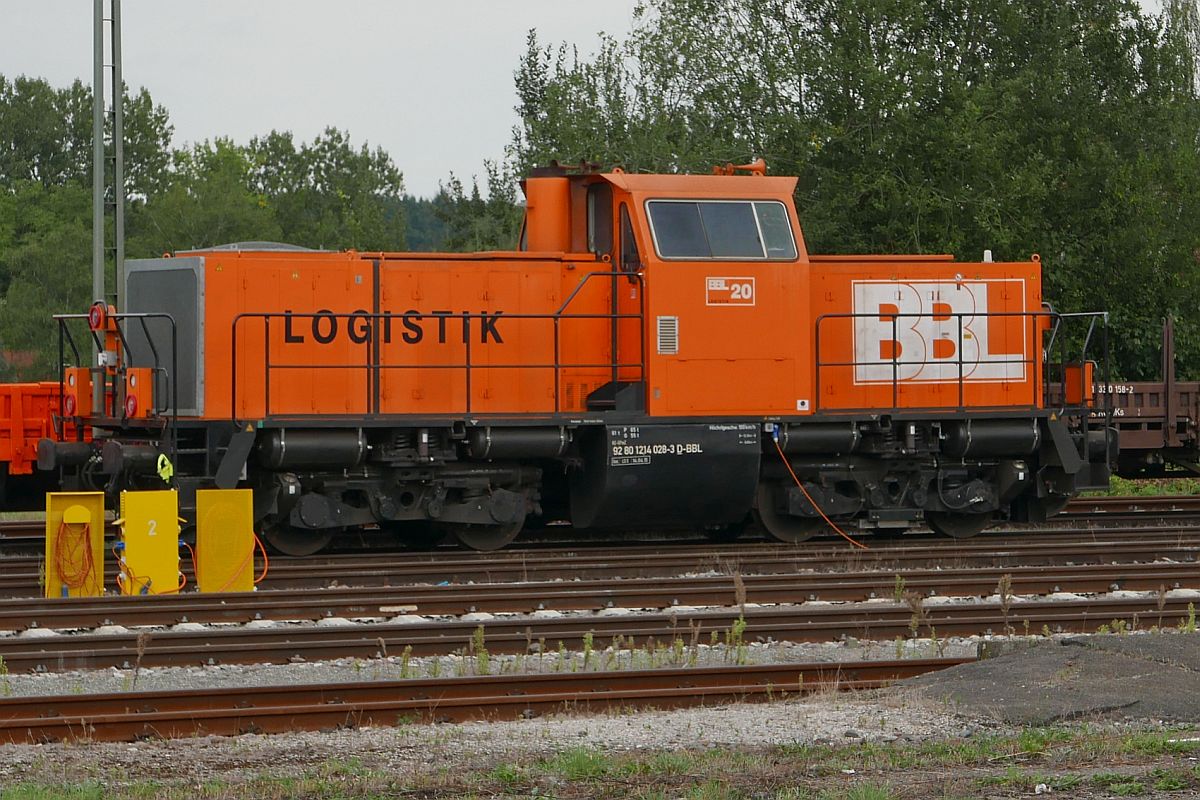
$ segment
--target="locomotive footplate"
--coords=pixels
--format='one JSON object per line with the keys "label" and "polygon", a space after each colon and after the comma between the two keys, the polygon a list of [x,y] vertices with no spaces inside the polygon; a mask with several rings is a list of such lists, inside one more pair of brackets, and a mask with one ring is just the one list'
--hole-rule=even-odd
{"label": "locomotive footplate", "polygon": [[580,449],[583,463],[571,476],[571,518],[576,527],[720,525],[744,520],[752,505],[759,474],[761,448],[760,427],[757,423],[734,422],[730,423],[684,424],[612,425],[581,431]]}

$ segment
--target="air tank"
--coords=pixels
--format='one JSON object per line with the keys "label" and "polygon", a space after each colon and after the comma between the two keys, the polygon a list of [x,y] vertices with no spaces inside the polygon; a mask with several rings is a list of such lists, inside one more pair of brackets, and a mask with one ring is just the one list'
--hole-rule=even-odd
{"label": "air tank", "polygon": [[258,443],[258,461],[265,467],[272,469],[324,468],[348,468],[360,465],[364,460],[368,449],[365,435],[361,429],[346,430],[342,429],[281,429],[267,431]]}
{"label": "air tank", "polygon": [[942,452],[946,455],[957,458],[974,457],[1013,457],[1030,455],[1038,448],[1041,436],[1037,419],[1027,418],[1010,420],[960,420],[942,423],[943,439]]}
{"label": "air tank", "polygon": [[570,435],[566,428],[560,427],[474,427],[467,432],[467,450],[469,457],[477,459],[520,458],[541,457],[550,458],[562,455],[570,444]]}
{"label": "air tank", "polygon": [[852,422],[828,423],[817,423],[796,423],[784,425],[780,437],[780,445],[785,453],[794,454],[842,454],[852,452],[860,442],[861,434],[856,423]]}

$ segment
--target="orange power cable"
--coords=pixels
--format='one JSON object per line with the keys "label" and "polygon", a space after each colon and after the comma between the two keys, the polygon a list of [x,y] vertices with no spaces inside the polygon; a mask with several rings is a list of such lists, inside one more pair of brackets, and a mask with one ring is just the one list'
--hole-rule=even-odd
{"label": "orange power cable", "polygon": [[267,575],[269,568],[269,558],[265,547],[256,533],[254,535],[255,542],[263,557],[263,569],[261,573],[254,581],[254,585],[258,585]]}
{"label": "orange power cable", "polygon": [[81,589],[94,571],[94,562],[90,539],[91,524],[83,524],[73,531],[71,525],[64,521],[60,526],[55,547],[55,563],[61,583],[70,589]]}
{"label": "orange power cable", "polygon": [[780,445],[776,434],[773,439],[776,450],[796,485],[828,525],[843,538],[856,547],[862,549],[869,549],[868,546],[856,540],[846,533],[828,517],[808,492],[793,470]]}

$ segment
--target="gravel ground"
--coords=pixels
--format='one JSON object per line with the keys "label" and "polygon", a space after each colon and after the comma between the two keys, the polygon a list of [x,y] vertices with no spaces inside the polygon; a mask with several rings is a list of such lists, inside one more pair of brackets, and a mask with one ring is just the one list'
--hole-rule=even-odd
{"label": "gravel ground", "polygon": [[577,745],[611,751],[636,751],[752,747],[798,743],[841,743],[909,741],[974,734],[986,730],[1004,730],[995,724],[966,719],[924,699],[902,694],[873,697],[818,695],[791,701],[639,713],[548,717],[528,720],[299,733],[267,736],[255,735],[117,744],[0,745],[0,784],[28,780],[76,781],[118,775],[124,779],[201,780],[217,774],[230,781],[267,771],[276,776],[298,775],[353,761],[363,768],[400,773],[461,765],[473,768],[515,757],[549,755]]}
{"label": "gravel ground", "polygon": [[[1019,653],[929,677],[916,688],[903,687],[867,696],[820,695],[775,703],[591,716],[562,715],[529,720],[229,737],[121,744],[0,745],[0,785],[23,780],[73,781],[118,776],[124,779],[200,780],[217,775],[229,781],[266,772],[277,776],[302,775],[326,765],[353,761],[365,769],[399,773],[474,767],[510,758],[549,755],[576,744],[611,751],[762,747],[800,743],[839,743],[910,741],[974,736],[979,732],[1004,731],[1042,717],[988,713],[1019,696],[1034,712],[1062,694],[1080,672],[1064,673],[1065,661],[1082,656],[1057,652],[1044,664]],[[314,684],[473,674],[477,662],[470,657],[408,658],[395,653],[386,658],[277,665],[228,665],[0,675],[0,689],[14,697],[182,688],[210,688],[303,683]],[[652,657],[596,648],[588,663],[620,668],[745,663],[794,663],[974,655],[981,642],[1009,641],[1004,636],[877,642],[849,639],[834,643],[749,642],[742,650],[688,642],[682,656],[664,651]],[[1195,673],[1195,636],[1128,636],[1098,652],[1097,658],[1137,660],[1136,671],[1099,672],[1087,687],[1112,695],[1115,678],[1136,677],[1150,697],[1173,675],[1186,673],[1191,688]],[[582,668],[582,655],[550,652],[540,657],[491,656],[491,672],[550,672]],[[1162,641],[1157,656],[1130,655],[1129,648],[1150,640]],[[921,600],[926,605],[979,603],[977,598],[932,597]],[[1101,707],[1084,699],[1079,702],[1087,714]],[[602,615],[638,613],[633,609],[608,609]],[[1146,714],[1161,712],[1162,703],[1144,706]],[[320,625],[356,624],[348,620],[323,620]],[[1069,650],[1052,643],[1042,648],[1046,652]],[[1075,718],[1057,711],[1047,720]],[[1175,591],[1170,595],[1194,597],[1200,593]],[[467,615],[484,624],[490,615]],[[1053,642],[1081,638],[1054,636]]]}

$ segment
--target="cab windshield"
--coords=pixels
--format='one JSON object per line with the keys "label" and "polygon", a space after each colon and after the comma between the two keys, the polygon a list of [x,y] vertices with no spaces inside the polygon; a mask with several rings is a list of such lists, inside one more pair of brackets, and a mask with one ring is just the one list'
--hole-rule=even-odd
{"label": "cab windshield", "polygon": [[721,201],[654,200],[646,202],[655,246],[658,256],[665,259],[685,259],[794,260],[798,255],[785,205],[778,201]]}

